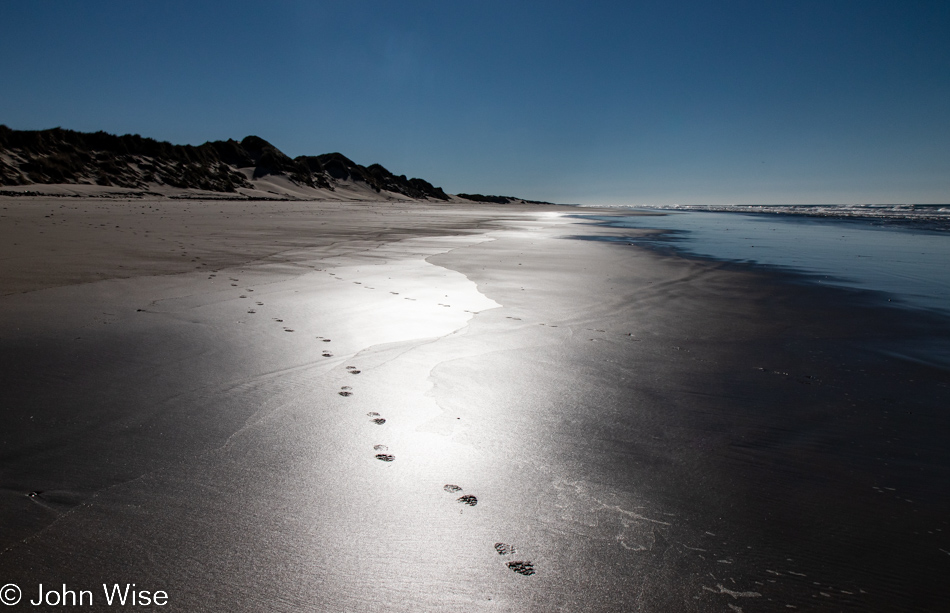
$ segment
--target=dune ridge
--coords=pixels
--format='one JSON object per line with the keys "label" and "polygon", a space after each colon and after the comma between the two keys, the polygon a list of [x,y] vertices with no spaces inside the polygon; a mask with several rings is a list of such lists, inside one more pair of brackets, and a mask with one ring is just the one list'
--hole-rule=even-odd
{"label": "dune ridge", "polygon": [[[455,198],[426,180],[394,174],[380,164],[362,165],[337,152],[291,158],[265,139],[251,135],[240,140],[210,141],[198,146],[173,144],[133,134],[118,136],[104,132],[86,133],[59,128],[35,131],[19,131],[0,124],[0,186],[14,189],[0,190],[0,195],[160,197],[184,198],[309,200],[316,199],[350,200],[477,201],[499,197],[465,194]],[[504,197],[505,202],[526,202],[520,198]]]}

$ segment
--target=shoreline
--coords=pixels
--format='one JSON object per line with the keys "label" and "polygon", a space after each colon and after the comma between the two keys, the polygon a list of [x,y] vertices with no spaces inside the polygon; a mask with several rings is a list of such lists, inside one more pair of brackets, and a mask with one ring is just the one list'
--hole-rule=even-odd
{"label": "shoreline", "polygon": [[728,264],[735,267],[790,279],[796,283],[826,285],[864,293],[856,302],[904,309],[909,315],[936,318],[949,317],[950,281],[943,272],[943,263],[950,254],[944,235],[930,228],[883,227],[870,220],[844,220],[826,219],[813,226],[814,220],[793,215],[782,215],[764,222],[762,217],[740,213],[733,219],[719,211],[701,212],[665,217],[643,224],[636,222],[644,215],[624,216],[577,216],[607,227],[636,231],[630,236],[577,236],[582,239],[636,244],[660,254]]}
{"label": "shoreline", "polygon": [[[779,277],[619,245],[567,239],[577,228],[555,216],[577,208],[489,206],[383,207],[312,203],[308,211],[250,211],[222,237],[204,232],[220,214],[183,209],[148,227],[162,236],[131,255],[122,251],[145,231],[127,222],[74,267],[40,279],[55,286],[15,293],[29,269],[6,268],[1,302],[4,406],[13,407],[3,447],[1,570],[20,585],[96,582],[103,569],[146,588],[167,590],[175,610],[342,609],[445,610],[552,610],[572,602],[574,610],[700,610],[728,604],[890,610],[937,608],[950,597],[940,580],[948,569],[945,483],[950,463],[942,443],[949,397],[946,372],[883,356],[874,346],[931,335],[928,321],[906,321],[835,288],[791,286]],[[116,212],[106,208],[62,221],[76,236],[63,249],[105,234],[94,222]],[[122,253],[129,279],[94,280],[87,268]],[[191,268],[161,253],[168,242],[230,269]],[[35,210],[17,231],[53,231],[50,211]],[[531,562],[536,574],[523,576],[507,563]],[[226,580],[219,599],[210,599],[206,586]],[[377,443],[396,461],[374,460]],[[461,495],[477,496],[477,506],[457,503]],[[49,266],[65,258],[47,252]]]}
{"label": "shoreline", "polygon": [[[524,351],[519,358],[497,365],[482,384],[498,386],[507,367],[537,362],[609,391],[607,405],[633,405],[646,414],[633,418],[602,409],[603,391],[585,402],[563,390],[574,402],[568,422],[588,422],[578,430],[608,443],[601,471],[608,474],[634,459],[631,481],[650,484],[646,500],[667,500],[679,517],[688,517],[682,556],[699,547],[704,534],[730,532],[734,558],[720,558],[737,571],[744,556],[746,577],[761,587],[784,576],[782,593],[798,607],[809,602],[788,585],[803,573],[831,584],[844,600],[834,606],[896,610],[911,606],[938,608],[948,597],[931,568],[921,569],[920,558],[945,569],[944,547],[924,543],[948,530],[943,513],[949,503],[940,486],[949,474],[950,459],[940,443],[950,424],[942,406],[949,398],[947,368],[894,359],[886,349],[950,336],[946,317],[906,317],[903,310],[867,301],[868,293],[801,283],[795,274],[778,275],[713,261],[654,255],[654,262],[685,282],[664,289],[660,308],[652,308],[641,292],[658,281],[627,282],[626,287],[641,287],[624,301],[582,289],[570,294],[575,314],[591,313],[571,327],[587,330],[568,349]],[[487,296],[507,306],[517,304],[519,293],[493,289],[490,274],[454,261]],[[592,242],[615,253],[596,259],[603,265],[603,282],[625,287],[620,269],[604,265],[607,256],[623,263],[628,246]],[[654,339],[641,328],[637,344],[625,344],[623,327],[646,321],[656,330]],[[782,571],[786,558],[742,551],[743,546],[760,550],[764,543],[786,551],[796,564]],[[706,529],[698,529],[689,513],[707,505],[718,511]],[[866,573],[888,579],[883,593],[853,579]],[[533,372],[532,384],[564,388],[551,373]],[[610,507],[594,496],[582,515]],[[885,513],[879,499],[889,494],[897,504]],[[685,604],[657,602],[658,610],[673,610]],[[539,254],[530,270],[543,269],[545,254]],[[696,474],[719,475],[712,487]],[[525,312],[545,312],[544,304],[536,301]],[[589,492],[604,488],[596,482],[582,481]],[[866,557],[879,548],[885,561]],[[734,522],[720,520],[737,512],[742,519]],[[599,272],[574,270],[572,278]],[[618,488],[608,488],[605,497],[616,496]],[[600,342],[596,352],[583,346]],[[900,514],[901,503],[913,510]],[[565,286],[550,279],[545,285]]]}

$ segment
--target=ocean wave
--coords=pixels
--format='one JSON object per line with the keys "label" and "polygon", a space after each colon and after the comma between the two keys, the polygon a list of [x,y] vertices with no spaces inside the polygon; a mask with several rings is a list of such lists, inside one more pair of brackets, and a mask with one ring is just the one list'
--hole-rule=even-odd
{"label": "ocean wave", "polygon": [[820,217],[878,219],[883,220],[950,222],[950,204],[828,204],[744,205],[681,205],[677,204],[665,205],[581,205],[605,208],[721,212],[762,214],[801,215]]}

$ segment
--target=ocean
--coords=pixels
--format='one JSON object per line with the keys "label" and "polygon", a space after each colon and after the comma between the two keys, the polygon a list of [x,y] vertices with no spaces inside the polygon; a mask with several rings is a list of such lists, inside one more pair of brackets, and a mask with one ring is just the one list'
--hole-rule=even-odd
{"label": "ocean", "polygon": [[770,206],[758,205],[737,207],[630,207],[639,214],[611,216],[579,215],[612,227],[658,230],[646,236],[636,235],[611,239],[694,256],[775,268],[796,274],[815,283],[869,290],[898,306],[950,315],[950,205],[804,205]]}

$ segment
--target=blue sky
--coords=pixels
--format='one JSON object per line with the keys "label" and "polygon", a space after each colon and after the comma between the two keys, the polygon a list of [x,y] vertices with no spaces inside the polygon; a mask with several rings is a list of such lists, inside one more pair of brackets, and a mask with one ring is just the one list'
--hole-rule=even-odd
{"label": "blue sky", "polygon": [[396,173],[422,177],[452,192],[502,193],[560,202],[600,204],[845,203],[950,203],[950,2],[844,0],[752,2],[330,2],[16,2],[0,1],[0,122],[14,129],[64,128],[140,134],[181,144],[258,134],[291,156],[339,151],[366,165],[377,161]]}

